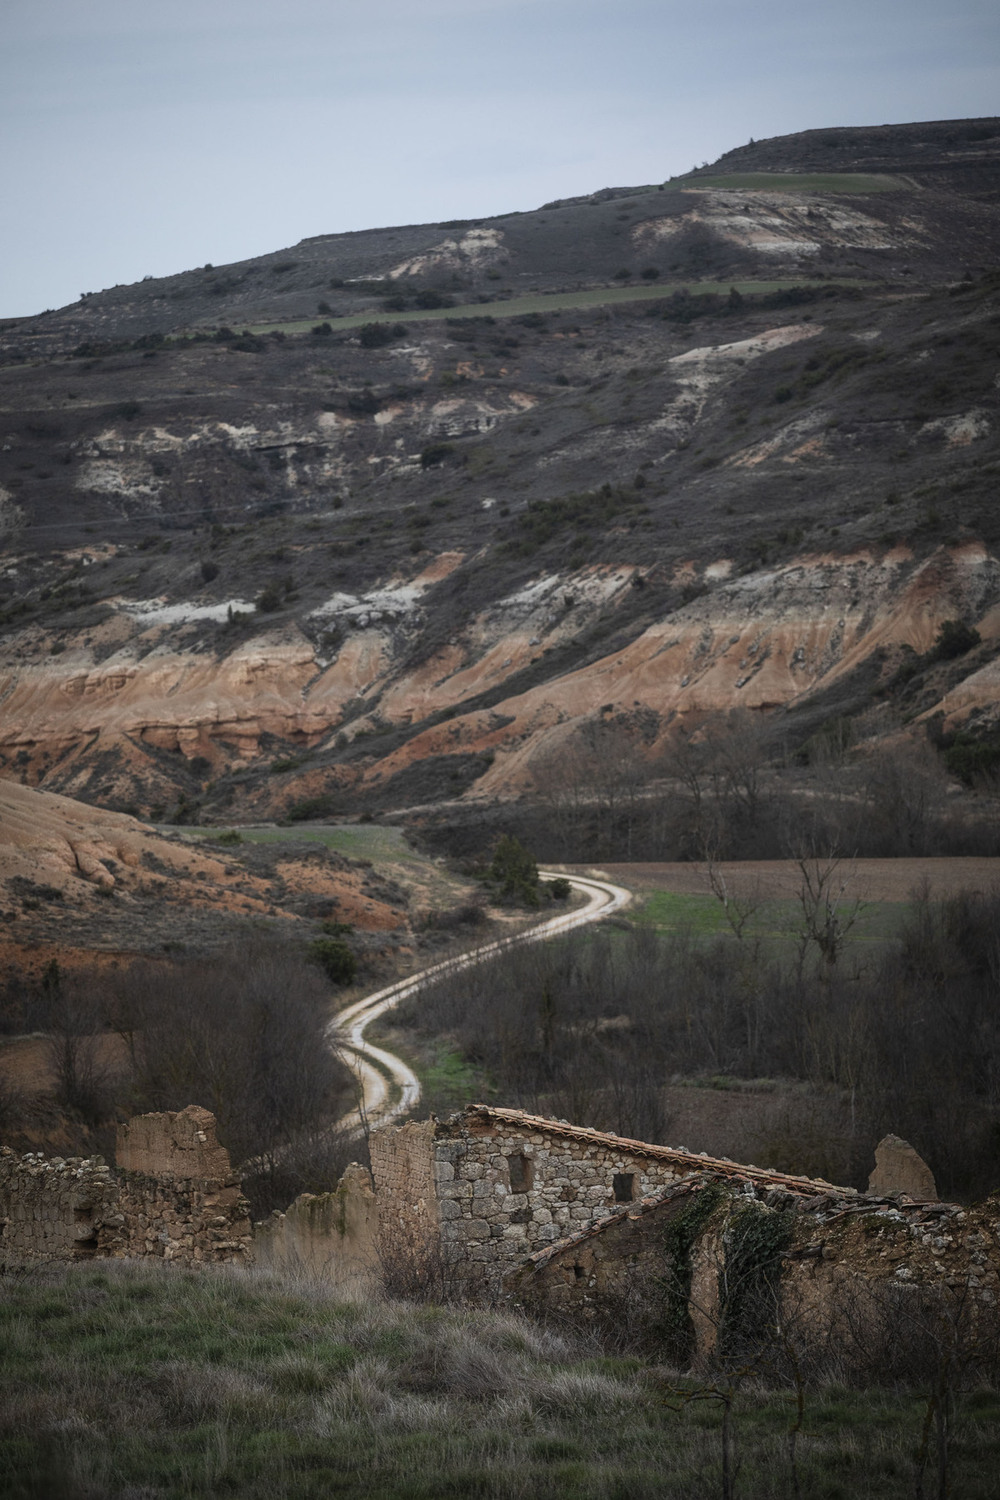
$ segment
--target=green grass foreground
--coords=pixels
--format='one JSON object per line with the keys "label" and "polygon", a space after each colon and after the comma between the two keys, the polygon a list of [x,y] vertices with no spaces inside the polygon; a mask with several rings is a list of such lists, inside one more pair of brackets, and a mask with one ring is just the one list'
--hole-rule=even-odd
{"label": "green grass foreground", "polygon": [[[720,1495],[719,1408],[707,1401],[672,1410],[664,1400],[677,1378],[635,1359],[603,1357],[593,1348],[510,1315],[383,1302],[348,1304],[314,1284],[228,1269],[196,1272],[110,1263],[77,1270],[8,1276],[0,1289],[0,1492],[9,1500],[163,1500],[188,1496],[291,1497],[351,1496],[371,1500],[437,1500],[441,1497],[581,1497],[622,1500],[672,1496],[693,1500]],[[800,1490],[812,1500],[912,1496],[926,1402],[918,1395],[827,1389],[808,1395],[797,1457]],[[786,1393],[757,1389],[739,1394],[734,1410],[738,1497],[776,1497],[794,1494],[787,1439],[796,1408]],[[994,1495],[1000,1448],[1000,1407],[992,1391],[964,1397],[952,1453],[953,1494],[974,1500]]]}

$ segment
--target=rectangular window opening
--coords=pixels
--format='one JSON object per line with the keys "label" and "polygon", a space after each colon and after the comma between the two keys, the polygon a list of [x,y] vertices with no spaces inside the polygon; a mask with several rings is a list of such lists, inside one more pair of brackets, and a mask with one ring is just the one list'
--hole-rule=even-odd
{"label": "rectangular window opening", "polygon": [[511,1190],[515,1193],[522,1193],[530,1190],[533,1183],[533,1159],[522,1154],[515,1154],[507,1157]]}
{"label": "rectangular window opening", "polygon": [[634,1201],[635,1191],[635,1173],[614,1173],[613,1178],[613,1186],[614,1200],[619,1203],[627,1203]]}

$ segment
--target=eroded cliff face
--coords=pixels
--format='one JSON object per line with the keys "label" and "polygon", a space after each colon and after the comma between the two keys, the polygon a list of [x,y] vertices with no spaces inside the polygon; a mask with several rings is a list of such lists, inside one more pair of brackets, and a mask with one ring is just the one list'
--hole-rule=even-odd
{"label": "eroded cliff face", "polygon": [[[55,657],[43,630],[22,631],[0,675],[0,754],[6,775],[72,794],[136,802],[144,810],[175,795],[181,770],[204,785],[236,771],[263,772],[275,763],[292,775],[242,781],[235,802],[259,815],[280,814],[292,799],[335,787],[361,796],[421,762],[442,761],[445,790],[473,798],[517,795],[587,722],[643,710],[651,749],[703,714],[743,707],[765,713],[805,702],[876,659],[887,681],[907,653],[926,654],[945,618],[974,621],[985,645],[924,715],[944,713],[947,726],[996,712],[998,670],[990,649],[1000,636],[1000,561],[981,544],[969,543],[916,559],[909,548],[798,556],[776,567],[733,575],[731,558],[664,570],[612,564],[540,573],[521,587],[457,618],[451,588],[464,557],[454,552],[360,593],[334,592],[301,621],[257,628],[227,651],[199,637],[198,622],[167,606],[119,604],[104,623],[75,637]],[[612,639],[639,597],[658,588],[686,589],[690,600],[637,630],[620,646],[573,665],[573,655],[595,636]],[[448,788],[446,765],[478,756],[471,782]]]}
{"label": "eroded cliff face", "polygon": [[[741,706],[792,727],[824,712],[869,717],[862,739],[931,716],[991,733],[997,714],[1000,279],[992,273],[998,229],[995,121],[814,134],[756,144],[678,182],[601,192],[494,220],[322,236],[282,253],[83,297],[77,306],[0,329],[0,775],[109,805],[215,820],[280,815],[294,803],[337,796],[339,812],[519,795],[592,724],[631,720],[649,759],[702,715]],[[939,671],[928,654],[945,619],[978,629],[983,643]],[[920,691],[900,703],[899,685],[919,659]],[[869,714],[880,692],[896,711]]]}

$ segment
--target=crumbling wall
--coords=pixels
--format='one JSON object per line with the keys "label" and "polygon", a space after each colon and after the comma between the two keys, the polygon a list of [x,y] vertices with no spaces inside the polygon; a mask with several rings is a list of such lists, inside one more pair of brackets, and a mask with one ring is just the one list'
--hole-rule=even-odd
{"label": "crumbling wall", "polygon": [[499,1117],[499,1112],[471,1110],[440,1124],[434,1120],[374,1132],[371,1139],[372,1166],[379,1203],[380,1243],[387,1254],[403,1243],[437,1245],[452,1282],[468,1285],[493,1281],[527,1254],[652,1193],[691,1173],[689,1166],[648,1154],[641,1145],[582,1131],[576,1136],[559,1133],[559,1123]]}
{"label": "crumbling wall", "polygon": [[76,1260],[82,1257],[154,1257],[191,1263],[250,1259],[251,1227],[237,1177],[231,1171],[228,1154],[217,1142],[214,1117],[206,1110],[191,1106],[183,1112],[140,1117],[119,1128],[118,1145],[122,1166],[115,1173],[100,1159],[46,1159],[33,1154],[18,1156],[7,1148],[0,1152],[0,1260],[5,1264]]}
{"label": "crumbling wall", "polygon": [[[995,1357],[1000,1336],[1000,1195],[974,1207],[832,1192],[808,1197],[745,1182],[713,1183],[707,1173],[575,1233],[526,1258],[503,1278],[506,1295],[537,1312],[555,1313],[579,1323],[644,1315],[654,1337],[672,1288],[682,1291],[687,1303],[687,1350],[670,1347],[678,1330],[676,1308],[661,1337],[672,1358],[686,1353],[697,1365],[712,1356],[724,1331],[728,1339],[765,1338],[775,1325],[801,1347],[837,1349],[842,1359],[891,1360],[893,1342],[915,1345],[924,1336],[943,1350],[959,1349],[975,1357]],[[765,1327],[744,1328],[730,1298],[750,1276],[759,1276]],[[686,1214],[689,1233],[672,1242],[670,1225]]]}
{"label": "crumbling wall", "polygon": [[6,1270],[24,1262],[73,1261],[97,1255],[121,1254],[123,1217],[119,1209],[117,1184],[102,1158],[46,1158],[32,1152],[20,1157],[6,1146],[0,1150],[0,1269]]}
{"label": "crumbling wall", "polygon": [[390,1282],[400,1285],[425,1280],[441,1257],[441,1221],[446,1211],[441,1196],[454,1174],[452,1163],[440,1157],[436,1140],[437,1122],[433,1117],[424,1122],[410,1122],[399,1128],[386,1128],[372,1133],[369,1146],[378,1207],[377,1252]]}
{"label": "crumbling wall", "polygon": [[196,1105],[182,1111],[141,1116],[119,1126],[116,1141],[123,1248],[119,1253],[130,1256],[149,1256],[195,1263],[250,1259],[252,1228],[237,1176],[232,1172],[228,1152],[217,1141],[215,1116]]}
{"label": "crumbling wall", "polygon": [[275,1211],[268,1219],[254,1226],[254,1256],[258,1265],[285,1270],[301,1271],[335,1285],[344,1295],[365,1295],[377,1283],[379,1267],[376,1202],[369,1172],[357,1163],[350,1163],[333,1193],[300,1195],[285,1213]]}

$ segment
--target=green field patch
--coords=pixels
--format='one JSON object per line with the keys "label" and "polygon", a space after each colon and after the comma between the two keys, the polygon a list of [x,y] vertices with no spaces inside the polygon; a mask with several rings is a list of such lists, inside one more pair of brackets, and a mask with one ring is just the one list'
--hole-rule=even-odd
{"label": "green field patch", "polygon": [[[400,828],[371,824],[323,825],[297,825],[293,828],[257,827],[239,827],[240,842],[274,845],[299,845],[304,842],[317,843],[347,856],[373,860],[420,862],[422,857],[408,845]],[[232,843],[225,835],[231,830],[201,831],[197,838],[210,842]]]}
{"label": "green field patch", "polygon": [[730,189],[749,191],[775,191],[827,193],[856,195],[907,190],[912,186],[901,178],[883,174],[824,173],[736,173],[678,179],[669,185],[673,190],[695,190]]}
{"label": "green field patch", "polygon": [[[326,317],[333,332],[346,331],[371,323],[390,323],[441,322],[447,319],[508,318],[533,313],[589,308],[621,303],[662,300],[683,289],[693,295],[727,295],[734,286],[743,296],[768,295],[795,287],[814,286],[859,286],[865,283],[857,278],[825,278],[821,281],[785,278],[768,280],[645,283],[641,286],[603,287],[563,292],[530,294],[496,302],[464,304],[444,309],[417,309],[389,312],[371,310],[342,317]],[[316,325],[316,318],[289,322],[256,324],[249,330],[256,334],[279,332],[292,334],[307,332]]]}
{"label": "green field patch", "polygon": [[[729,934],[731,928],[721,904],[715,896],[657,891],[630,912],[633,922],[663,932],[687,932],[698,938]],[[845,922],[852,916],[855,899],[862,902],[850,925],[848,944],[881,945],[890,942],[897,936],[910,908],[907,902],[865,902],[862,897],[853,897],[849,892],[837,905]],[[746,936],[787,942],[795,939],[802,926],[802,910],[798,899],[775,899],[762,902],[746,922]]]}

